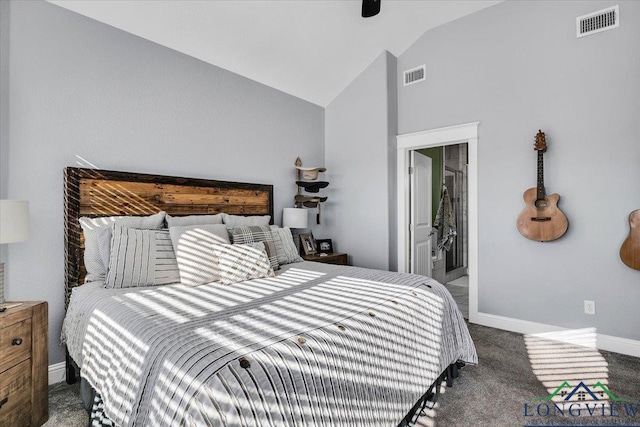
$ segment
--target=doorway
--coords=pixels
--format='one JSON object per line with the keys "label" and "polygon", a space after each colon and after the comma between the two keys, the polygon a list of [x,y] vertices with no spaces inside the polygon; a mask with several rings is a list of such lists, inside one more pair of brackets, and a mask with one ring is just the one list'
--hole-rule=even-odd
{"label": "doorway", "polygon": [[[413,214],[417,204],[423,204],[426,196],[430,205],[427,210],[431,213],[429,231],[429,246],[431,250],[428,256],[415,250],[408,256],[412,273],[422,274],[433,278],[447,287],[456,301],[465,318],[469,316],[469,300],[467,266],[467,180],[468,147],[466,143],[412,150],[409,152],[412,157],[419,155],[428,157],[430,167],[428,181],[424,176],[420,177],[422,184],[417,183],[419,175],[415,169],[412,174],[409,206]],[[412,215],[410,231],[411,239],[415,240],[414,236],[419,228],[413,224],[417,223]],[[413,267],[428,263],[429,269]],[[419,190],[423,194],[416,194]]]}
{"label": "doorway", "polygon": [[[462,239],[457,241],[449,260],[449,272],[447,272],[447,263],[446,251],[439,255],[437,250],[431,252],[433,257],[441,256],[444,277],[434,278],[442,283],[447,283],[446,273],[450,273],[449,282],[462,281],[468,282],[468,287],[463,292],[468,295],[468,317],[470,322],[475,322],[478,314],[477,249],[478,234],[477,213],[477,164],[478,122],[402,135],[397,138],[398,231],[398,268],[400,272],[411,272],[411,245],[411,173],[410,167],[411,152],[426,148],[443,147],[451,147],[450,150],[457,150],[452,146],[464,147],[467,156],[460,156],[458,150],[458,161],[467,157],[464,165],[451,166],[447,174],[445,161],[442,166],[442,184],[447,185],[447,192],[453,191],[455,201],[452,205],[452,210],[456,203],[460,203],[454,215],[462,216],[461,222],[463,230]],[[439,202],[433,204],[433,211],[437,212]],[[468,214],[465,222],[464,212]],[[452,275],[459,275],[456,280]],[[436,249],[436,245],[431,246]]]}

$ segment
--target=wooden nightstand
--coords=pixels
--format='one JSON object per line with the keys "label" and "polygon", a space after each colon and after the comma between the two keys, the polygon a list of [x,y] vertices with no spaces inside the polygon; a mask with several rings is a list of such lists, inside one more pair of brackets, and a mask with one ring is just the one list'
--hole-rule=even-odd
{"label": "wooden nightstand", "polygon": [[315,255],[303,255],[302,258],[308,261],[311,261],[324,263],[340,265],[348,265],[348,258],[347,254],[343,253],[329,253],[325,256]]}
{"label": "wooden nightstand", "polygon": [[0,426],[22,427],[26,426],[39,427],[48,420],[48,307],[47,302],[24,302],[20,305],[0,313]]}

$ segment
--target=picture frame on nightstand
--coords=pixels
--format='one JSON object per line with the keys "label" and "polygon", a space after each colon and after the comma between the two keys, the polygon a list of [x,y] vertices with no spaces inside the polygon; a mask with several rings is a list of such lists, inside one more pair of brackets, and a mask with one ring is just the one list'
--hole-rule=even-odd
{"label": "picture frame on nightstand", "polygon": [[317,252],[315,241],[311,233],[301,233],[300,236],[301,244],[304,254],[305,255],[309,255],[316,254]]}
{"label": "picture frame on nightstand", "polygon": [[334,252],[333,248],[333,244],[331,239],[316,239],[316,245],[318,253],[332,253]]}

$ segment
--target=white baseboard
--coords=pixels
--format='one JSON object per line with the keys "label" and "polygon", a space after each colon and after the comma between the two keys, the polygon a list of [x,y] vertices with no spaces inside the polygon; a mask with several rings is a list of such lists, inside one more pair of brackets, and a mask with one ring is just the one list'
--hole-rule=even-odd
{"label": "white baseboard", "polygon": [[65,362],[61,362],[51,365],[49,365],[48,370],[48,384],[50,385],[55,384],[61,382],[65,380]]}
{"label": "white baseboard", "polygon": [[[472,322],[484,326],[525,334],[537,334],[549,332],[555,332],[568,331],[570,328],[567,328],[500,316],[484,313],[477,313]],[[601,334],[596,334],[596,346],[598,349],[620,353],[636,357],[640,357],[640,341]]]}

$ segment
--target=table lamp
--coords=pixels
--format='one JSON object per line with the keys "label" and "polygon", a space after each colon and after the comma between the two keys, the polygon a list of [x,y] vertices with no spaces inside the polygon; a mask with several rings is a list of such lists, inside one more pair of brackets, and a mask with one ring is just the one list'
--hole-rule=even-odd
{"label": "table lamp", "polygon": [[[0,200],[0,244],[5,244],[19,242],[27,240],[29,236],[29,205],[28,201],[12,200]],[[4,303],[4,263],[0,262],[0,304]]]}
{"label": "table lamp", "polygon": [[299,252],[300,252],[300,239],[298,238],[299,234],[295,229],[306,229],[308,226],[308,213],[307,209],[301,208],[283,208],[283,221],[282,223],[283,227],[288,227],[291,229],[294,242]]}
{"label": "table lamp", "polygon": [[296,228],[307,228],[308,224],[308,213],[306,209],[302,208],[283,208],[283,227]]}

